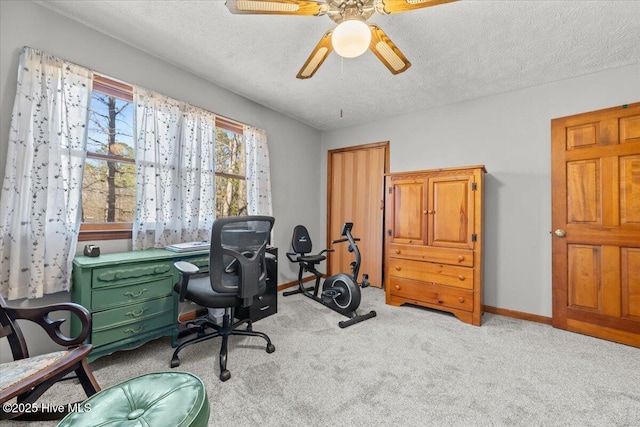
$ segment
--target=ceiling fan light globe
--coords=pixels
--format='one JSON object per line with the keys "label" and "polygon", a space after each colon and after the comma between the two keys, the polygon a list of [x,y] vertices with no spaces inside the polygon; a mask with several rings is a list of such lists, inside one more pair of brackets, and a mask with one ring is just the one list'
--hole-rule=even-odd
{"label": "ceiling fan light globe", "polygon": [[333,32],[332,37],[332,41],[333,49],[341,56],[347,58],[354,58],[363,54],[369,47],[371,39],[371,30],[365,22],[356,19],[352,19],[340,23]]}

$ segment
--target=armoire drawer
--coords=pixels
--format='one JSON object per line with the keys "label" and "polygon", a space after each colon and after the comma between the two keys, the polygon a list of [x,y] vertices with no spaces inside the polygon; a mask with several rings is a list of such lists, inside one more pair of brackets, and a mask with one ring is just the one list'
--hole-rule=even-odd
{"label": "armoire drawer", "polygon": [[115,286],[119,286],[125,283],[138,283],[144,281],[151,281],[171,275],[172,264],[169,262],[157,262],[155,263],[146,263],[134,266],[111,266],[94,269],[92,273],[92,288],[97,288]]}
{"label": "armoire drawer", "polygon": [[102,311],[93,312],[93,329],[101,329],[131,322],[154,316],[160,313],[173,310],[174,304],[174,298],[170,296],[149,300],[139,303]]}
{"label": "armoire drawer", "polygon": [[407,279],[391,278],[389,286],[390,295],[417,301],[416,303],[424,302],[448,307],[461,310],[469,311],[473,311],[473,291],[466,290],[445,286],[430,282],[425,282]]}
{"label": "armoire drawer", "polygon": [[413,245],[393,244],[390,245],[390,251],[389,256],[392,258],[399,258],[436,263],[440,263],[458,266],[473,267],[473,251],[468,249],[463,249],[434,247]]}
{"label": "armoire drawer", "polygon": [[157,280],[134,284],[133,285],[117,286],[95,289],[92,294],[92,300],[91,309],[95,312],[102,310],[131,304],[160,297],[168,296],[172,295],[174,281],[173,276],[169,275]]}
{"label": "armoire drawer", "polygon": [[110,328],[100,329],[94,329],[92,335],[92,345],[96,347],[143,334],[172,324],[176,321],[173,315],[173,309],[159,314],[153,317],[148,318]]}
{"label": "armoire drawer", "polygon": [[473,289],[474,281],[474,270],[471,268],[454,266],[443,264],[417,261],[395,258],[389,258],[389,275],[395,277],[413,279],[422,281],[433,282],[466,289]]}

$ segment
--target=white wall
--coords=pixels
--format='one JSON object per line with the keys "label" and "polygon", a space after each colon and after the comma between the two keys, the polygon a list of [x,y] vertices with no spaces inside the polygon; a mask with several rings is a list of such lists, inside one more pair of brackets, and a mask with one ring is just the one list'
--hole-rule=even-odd
{"label": "white wall", "polygon": [[[390,141],[390,172],[482,164],[487,168],[485,200],[485,305],[550,317],[552,313],[551,270],[551,254],[550,119],[640,101],[640,64],[418,112],[377,121],[363,125],[322,133],[322,152],[330,149],[381,141]],[[322,171],[323,189],[326,184],[326,156],[322,156]]]}
{"label": "white wall", "polygon": [[[289,249],[291,232],[296,224],[305,223],[314,235],[319,235],[324,216],[320,209],[320,199],[315,190],[319,188],[320,174],[320,132],[293,119],[257,104],[112,38],[29,1],[11,1],[1,0],[0,5],[0,176],[4,177],[11,114],[15,94],[19,54],[23,46],[35,48],[132,84],[148,88],[239,121],[266,129],[268,139],[271,167],[274,215],[276,219],[274,230],[274,245],[280,248],[279,283],[295,280],[297,273],[283,255]],[[79,250],[87,243],[98,243],[103,253],[125,251],[131,248],[130,241],[80,242]],[[68,300],[69,293],[61,293],[36,300],[14,302],[25,306],[45,304]],[[2,348],[3,359],[9,354]],[[32,352],[36,354],[40,351],[37,346]],[[24,334],[31,335],[30,327]]]}

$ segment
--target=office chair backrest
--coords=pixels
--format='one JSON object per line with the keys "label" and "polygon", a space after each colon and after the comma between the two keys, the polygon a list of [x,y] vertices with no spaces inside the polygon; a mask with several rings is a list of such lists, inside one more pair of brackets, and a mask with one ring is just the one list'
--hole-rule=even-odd
{"label": "office chair backrest", "polygon": [[253,297],[263,292],[266,285],[266,273],[265,253],[275,219],[268,216],[241,216],[215,219],[212,229],[210,255],[210,270],[209,274],[213,291],[221,293],[236,293],[248,306],[252,301]]}
{"label": "office chair backrest", "polygon": [[297,225],[294,229],[292,239],[292,248],[294,252],[302,255],[306,254],[311,253],[312,249],[312,242],[308,231],[305,226],[301,225]]}

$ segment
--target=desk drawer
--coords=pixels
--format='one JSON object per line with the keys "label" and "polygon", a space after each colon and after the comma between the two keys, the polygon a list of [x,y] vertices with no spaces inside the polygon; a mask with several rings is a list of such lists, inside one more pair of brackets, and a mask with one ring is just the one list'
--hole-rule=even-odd
{"label": "desk drawer", "polygon": [[96,312],[93,315],[93,326],[94,330],[101,329],[148,318],[167,311],[173,310],[174,300],[172,296],[169,296],[122,307]]}
{"label": "desk drawer", "polygon": [[473,289],[474,279],[474,271],[472,268],[452,266],[450,265],[393,258],[389,258],[389,275],[395,277],[412,279],[430,282],[434,282],[466,289]]}
{"label": "desk drawer", "polygon": [[171,275],[171,269],[172,263],[168,262],[154,263],[146,263],[135,266],[114,266],[98,268],[94,269],[92,276],[92,288],[97,288],[115,286],[120,286],[123,284],[138,283],[143,281],[147,282]]}
{"label": "desk drawer", "polygon": [[120,340],[133,337],[137,335],[146,333],[165,326],[173,324],[175,320],[173,315],[173,311],[170,310],[149,318],[111,328],[101,329],[94,329],[92,336],[92,344],[96,347],[106,344],[112,343]]}
{"label": "desk drawer", "polygon": [[173,276],[169,276],[158,280],[141,283],[133,285],[115,286],[104,288],[95,289],[92,294],[92,301],[91,310],[95,312],[105,309],[112,308],[161,297],[172,295],[173,289]]}
{"label": "desk drawer", "polygon": [[422,302],[439,305],[461,310],[469,311],[473,311],[473,292],[466,290],[440,285],[434,283],[417,281],[406,279],[390,278],[390,291],[391,295],[413,300],[417,303]]}

